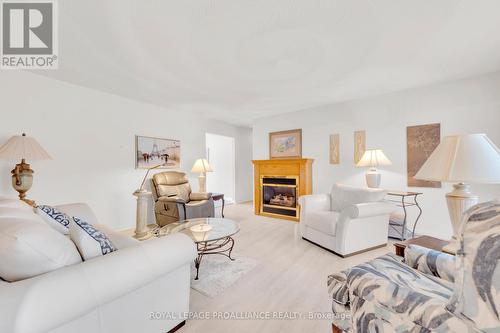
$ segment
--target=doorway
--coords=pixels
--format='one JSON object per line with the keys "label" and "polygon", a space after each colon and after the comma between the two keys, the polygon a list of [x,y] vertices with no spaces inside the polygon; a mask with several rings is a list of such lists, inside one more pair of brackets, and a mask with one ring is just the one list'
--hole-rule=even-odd
{"label": "doorway", "polygon": [[[230,204],[235,202],[235,141],[234,137],[225,136],[216,134],[206,133],[206,156],[209,163],[213,170],[213,172],[207,174],[207,178],[206,183],[208,192],[219,193],[223,193],[225,198],[226,204]],[[221,203],[217,202],[215,203],[218,205]]]}

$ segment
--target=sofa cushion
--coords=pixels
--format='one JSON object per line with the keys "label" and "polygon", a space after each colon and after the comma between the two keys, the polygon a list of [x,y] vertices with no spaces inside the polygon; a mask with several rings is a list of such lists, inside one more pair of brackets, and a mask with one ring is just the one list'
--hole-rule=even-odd
{"label": "sofa cushion", "polygon": [[[455,321],[456,317],[447,311],[446,306],[452,294],[453,284],[449,282],[420,272],[411,268],[402,262],[403,259],[392,254],[388,254],[352,268],[347,272],[347,278],[350,298],[358,298],[384,310],[391,315],[398,314],[419,325],[428,329],[436,328],[436,332],[445,332],[437,327],[445,327]],[[465,332],[460,329],[455,332]],[[364,315],[369,316],[370,312]]]}
{"label": "sofa cushion", "polygon": [[329,296],[333,299],[333,301],[339,304],[347,305],[349,300],[349,292],[347,284],[347,276],[345,272],[341,272],[333,274],[328,276],[327,284]]}
{"label": "sofa cushion", "polygon": [[32,212],[33,211],[33,207],[32,207],[23,201],[18,199],[0,198],[0,208],[11,208],[18,209],[24,211],[28,211]]}
{"label": "sofa cushion", "polygon": [[409,244],[404,253],[405,259],[405,263],[409,266],[417,270],[426,274],[435,276],[450,282],[454,282],[454,278],[456,274],[456,267],[455,256],[442,252],[433,250],[413,244]]}
{"label": "sofa cushion", "polygon": [[67,266],[81,262],[81,258],[75,246],[71,240],[52,228],[44,222],[42,218],[36,214],[30,206],[13,202],[5,202],[0,199],[0,277],[6,281],[13,282],[29,278]]}
{"label": "sofa cushion", "polygon": [[309,212],[307,216],[307,226],[323,233],[333,236],[335,236],[336,232],[336,227],[339,214],[338,212],[330,211],[318,211],[314,212]]}
{"label": "sofa cushion", "polygon": [[372,202],[381,201],[385,198],[387,192],[382,189],[362,188],[358,188],[345,185],[336,184],[332,187],[331,194],[331,204],[332,210],[339,212],[345,208],[350,205],[364,203]]}
{"label": "sofa cushion", "polygon": [[36,208],[36,213],[43,218],[43,220],[53,228],[63,234],[68,236],[69,232],[70,217],[66,214],[58,210],[57,208],[46,205],[41,205]]}
{"label": "sofa cushion", "polygon": [[72,221],[69,226],[71,239],[75,244],[83,259],[88,260],[95,257],[100,256],[116,251],[117,249],[114,245],[104,233],[85,221],[76,217],[72,217]]}

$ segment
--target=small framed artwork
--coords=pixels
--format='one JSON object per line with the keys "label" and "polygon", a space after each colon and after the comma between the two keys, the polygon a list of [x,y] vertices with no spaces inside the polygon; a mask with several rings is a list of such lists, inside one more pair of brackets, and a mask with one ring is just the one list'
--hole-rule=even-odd
{"label": "small framed artwork", "polygon": [[269,133],[269,148],[270,158],[273,159],[302,158],[302,129],[295,129],[293,130],[284,131]]}
{"label": "small framed artwork", "polygon": [[180,150],[181,146],[179,140],[165,139],[153,137],[141,136],[135,135],[136,165],[136,169],[147,169],[162,164],[166,164],[160,168],[169,169],[175,169],[180,167]]}
{"label": "small framed artwork", "polygon": [[334,134],[330,135],[330,148],[329,152],[330,160],[330,164],[340,164],[340,151],[339,138],[339,134]]}
{"label": "small framed artwork", "polygon": [[360,131],[355,131],[354,134],[354,163],[357,164],[361,159],[366,149],[366,134],[364,130]]}

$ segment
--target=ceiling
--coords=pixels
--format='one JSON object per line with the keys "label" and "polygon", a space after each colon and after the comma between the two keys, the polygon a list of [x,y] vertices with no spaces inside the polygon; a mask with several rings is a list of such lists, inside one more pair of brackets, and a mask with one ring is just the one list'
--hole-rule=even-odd
{"label": "ceiling", "polygon": [[36,73],[76,84],[181,111],[195,112],[238,125],[250,125],[257,118],[298,110],[318,105],[360,98],[493,71],[500,69],[500,1],[495,0],[249,0],[84,0],[59,0],[60,70]]}

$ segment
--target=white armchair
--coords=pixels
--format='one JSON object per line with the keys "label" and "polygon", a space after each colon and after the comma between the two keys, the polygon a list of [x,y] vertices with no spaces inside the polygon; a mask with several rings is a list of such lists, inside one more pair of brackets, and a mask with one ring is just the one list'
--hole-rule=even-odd
{"label": "white armchair", "polygon": [[379,189],[358,188],[342,185],[334,185],[330,194],[305,195],[299,198],[301,208],[299,229],[302,238],[331,251],[343,257],[349,256],[375,248],[383,246],[387,243],[388,233],[389,215],[394,210],[394,206],[384,201],[386,191]]}

